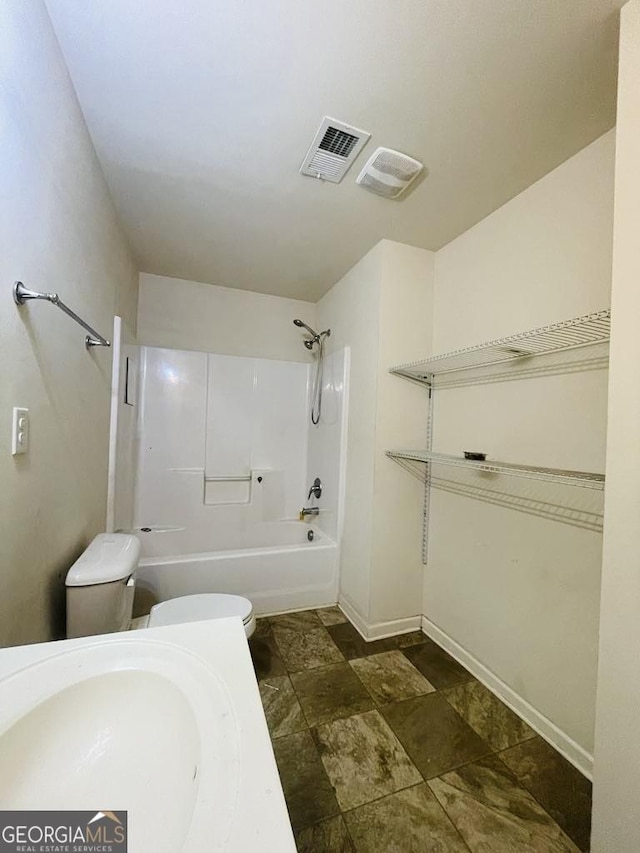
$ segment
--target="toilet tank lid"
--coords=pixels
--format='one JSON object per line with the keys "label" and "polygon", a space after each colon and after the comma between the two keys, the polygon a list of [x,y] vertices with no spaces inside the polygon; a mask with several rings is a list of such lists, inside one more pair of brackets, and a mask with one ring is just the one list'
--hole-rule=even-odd
{"label": "toilet tank lid", "polygon": [[66,579],[66,586],[82,586],[99,584],[117,581],[129,577],[136,569],[139,561],[141,550],[141,543],[133,534],[103,533],[96,536],[87,548],[69,569]]}

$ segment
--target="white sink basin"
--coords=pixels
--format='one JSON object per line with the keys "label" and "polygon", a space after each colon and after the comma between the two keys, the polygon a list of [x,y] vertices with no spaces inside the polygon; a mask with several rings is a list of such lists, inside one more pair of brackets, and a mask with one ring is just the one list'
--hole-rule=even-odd
{"label": "white sink basin", "polygon": [[[218,640],[210,622],[0,651],[0,809],[47,809],[128,810],[129,853],[177,853],[183,851],[237,849],[228,843],[238,822],[238,804],[241,779],[240,742],[242,731],[228,687],[209,661],[193,652]],[[243,655],[248,657],[241,626],[232,626]],[[184,635],[186,647],[175,640]]]}

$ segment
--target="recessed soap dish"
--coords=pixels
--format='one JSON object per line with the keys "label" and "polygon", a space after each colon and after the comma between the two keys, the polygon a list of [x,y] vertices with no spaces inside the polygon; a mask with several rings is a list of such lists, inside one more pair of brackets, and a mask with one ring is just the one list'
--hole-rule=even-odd
{"label": "recessed soap dish", "polygon": [[478,461],[482,461],[486,460],[487,454],[483,452],[469,451],[463,451],[465,459]]}

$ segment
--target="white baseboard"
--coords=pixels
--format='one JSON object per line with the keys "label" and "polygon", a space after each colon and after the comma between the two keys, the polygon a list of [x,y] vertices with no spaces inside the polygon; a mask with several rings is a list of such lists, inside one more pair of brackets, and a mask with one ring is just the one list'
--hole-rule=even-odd
{"label": "white baseboard", "polygon": [[401,634],[419,630],[421,629],[421,616],[414,616],[390,621],[375,623],[368,626],[368,635],[366,639],[371,640],[381,639]]}
{"label": "white baseboard", "polygon": [[364,619],[347,598],[340,596],[338,604],[350,621],[365,640],[372,641],[421,629],[421,617],[417,616],[369,624]]}
{"label": "white baseboard", "polygon": [[359,613],[347,598],[340,594],[338,600],[338,605],[343,612],[365,640],[368,639],[368,628],[367,624]]}
{"label": "white baseboard", "polygon": [[422,630],[478,679],[483,684],[579,770],[585,776],[591,780],[593,768],[593,756],[585,750],[550,720],[531,705],[476,658],[426,617],[422,616],[421,624]]}

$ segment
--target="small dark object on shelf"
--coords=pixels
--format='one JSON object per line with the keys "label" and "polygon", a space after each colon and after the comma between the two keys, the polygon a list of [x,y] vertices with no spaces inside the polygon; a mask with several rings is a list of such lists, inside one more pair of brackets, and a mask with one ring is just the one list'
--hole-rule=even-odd
{"label": "small dark object on shelf", "polygon": [[481,452],[469,451],[464,451],[464,458],[466,459],[480,461],[486,461],[486,453]]}

